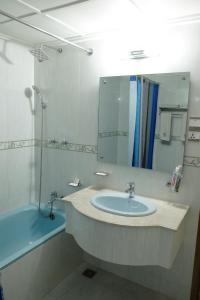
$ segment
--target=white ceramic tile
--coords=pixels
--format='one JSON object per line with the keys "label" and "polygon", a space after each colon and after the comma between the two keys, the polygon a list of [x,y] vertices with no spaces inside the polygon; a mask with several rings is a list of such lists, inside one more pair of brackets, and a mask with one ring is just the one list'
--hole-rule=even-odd
{"label": "white ceramic tile", "polygon": [[0,151],[0,171],[1,169],[0,176],[0,212],[2,212],[8,209],[9,208],[8,197],[8,171],[7,162],[8,164],[7,156],[7,152],[5,151]]}
{"label": "white ceramic tile", "polygon": [[8,158],[7,165],[8,177],[7,177],[9,189],[8,194],[8,201],[10,204],[10,208],[13,208],[30,202],[34,200],[35,177],[34,166],[34,147],[27,147],[23,148],[7,150],[7,154]]}
{"label": "white ceramic tile", "polygon": [[[0,84],[1,95],[0,100],[1,111],[0,109],[0,126],[1,130],[0,135],[0,141],[12,141],[28,139],[33,139],[34,135],[34,118],[30,110],[30,105],[29,100],[25,97],[24,92],[25,88],[32,86],[34,79],[34,61],[27,48],[11,42],[7,42],[6,47],[6,53],[7,61],[0,57],[0,67],[1,71]],[[1,190],[0,194],[0,211],[4,211],[15,208],[32,200],[34,196],[34,182],[33,149],[27,148],[16,149],[1,151],[0,155],[1,172],[0,181]],[[0,40],[0,47],[2,48],[4,42]]]}
{"label": "white ceramic tile", "polygon": [[[33,137],[34,126],[33,121],[33,116],[31,113],[29,105],[29,100],[25,97],[24,92],[25,88],[29,87],[33,84],[34,78],[34,68],[33,59],[28,51],[27,47],[23,47],[16,44],[7,43],[6,51],[6,55],[10,62],[11,63],[6,62],[4,59],[0,58],[0,65],[2,74],[0,82],[1,94],[1,122],[4,121],[2,128],[7,129],[3,136],[2,131],[0,138],[6,140],[11,140],[31,138]],[[1,41],[1,46],[5,42]]]}

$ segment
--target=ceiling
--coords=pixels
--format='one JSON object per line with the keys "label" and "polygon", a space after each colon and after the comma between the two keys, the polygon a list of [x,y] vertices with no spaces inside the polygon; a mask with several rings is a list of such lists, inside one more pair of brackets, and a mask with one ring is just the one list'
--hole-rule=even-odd
{"label": "ceiling", "polygon": [[[178,24],[190,22],[200,22],[200,1],[198,0],[117,0],[0,0],[1,5],[0,9],[5,11],[17,17],[25,16],[23,20],[62,37],[72,39],[94,35],[98,33],[105,33],[109,31],[124,30],[128,28],[140,28],[141,24],[153,23],[157,25],[161,23],[171,23]],[[52,41],[52,38],[42,33],[36,31],[14,21],[6,22],[9,19],[0,14],[0,33],[6,35],[11,36],[26,43],[31,45],[46,42]],[[66,4],[67,6],[57,9],[46,11],[47,9]],[[44,12],[42,13],[36,13],[36,9]]]}

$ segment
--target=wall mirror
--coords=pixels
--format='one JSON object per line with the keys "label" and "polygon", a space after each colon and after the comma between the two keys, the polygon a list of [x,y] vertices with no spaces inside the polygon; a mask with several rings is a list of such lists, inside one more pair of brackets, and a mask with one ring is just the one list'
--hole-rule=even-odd
{"label": "wall mirror", "polygon": [[125,76],[103,77],[100,78],[99,115],[98,134],[98,152],[97,157],[99,161],[106,163],[110,163],[133,167],[146,168],[171,173],[177,165],[183,164],[185,143],[186,139],[186,129],[188,105],[190,77],[189,73],[168,73],[166,74],[132,75]]}

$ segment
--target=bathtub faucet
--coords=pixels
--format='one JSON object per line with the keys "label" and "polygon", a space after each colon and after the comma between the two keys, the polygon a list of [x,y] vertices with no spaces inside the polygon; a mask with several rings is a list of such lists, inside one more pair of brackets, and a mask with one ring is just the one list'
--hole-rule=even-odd
{"label": "bathtub faucet", "polygon": [[56,219],[55,218],[55,214],[53,212],[53,206],[55,201],[63,201],[63,196],[59,195],[56,191],[52,191],[54,192],[51,192],[50,196],[50,200],[48,202],[49,206],[50,204],[50,209],[49,218],[52,220]]}

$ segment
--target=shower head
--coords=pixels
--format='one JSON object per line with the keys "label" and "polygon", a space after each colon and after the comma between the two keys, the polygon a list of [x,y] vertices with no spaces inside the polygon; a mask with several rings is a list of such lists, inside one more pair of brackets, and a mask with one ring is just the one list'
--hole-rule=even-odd
{"label": "shower head", "polygon": [[61,54],[63,50],[61,49],[63,48],[56,48],[51,46],[45,45],[40,45],[40,47],[31,49],[29,50],[31,54],[37,58],[39,62],[42,62],[46,60],[49,60],[50,57],[48,55],[45,51],[44,48],[48,48],[55,51],[60,54]]}
{"label": "shower head", "polygon": [[32,97],[32,91],[30,87],[26,87],[28,88],[25,88],[24,92],[25,96],[29,99]]}
{"label": "shower head", "polygon": [[25,96],[28,98],[31,112],[34,116],[35,113],[35,111],[34,100],[32,98],[33,93],[31,88],[30,87],[26,87],[24,91]]}
{"label": "shower head", "polygon": [[34,48],[30,50],[29,50],[31,54],[37,58],[39,62],[41,62],[45,61],[49,59],[49,57],[43,49],[43,47],[41,46],[38,48]]}

